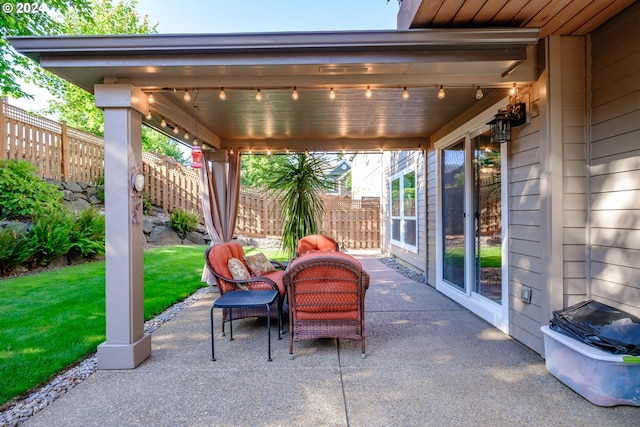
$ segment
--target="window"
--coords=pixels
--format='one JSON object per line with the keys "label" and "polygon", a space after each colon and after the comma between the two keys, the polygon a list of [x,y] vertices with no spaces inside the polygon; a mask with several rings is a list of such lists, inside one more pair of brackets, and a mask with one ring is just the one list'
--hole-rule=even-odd
{"label": "window", "polygon": [[416,171],[406,172],[394,177],[391,181],[391,239],[393,243],[410,250],[417,251],[417,211],[416,188]]}

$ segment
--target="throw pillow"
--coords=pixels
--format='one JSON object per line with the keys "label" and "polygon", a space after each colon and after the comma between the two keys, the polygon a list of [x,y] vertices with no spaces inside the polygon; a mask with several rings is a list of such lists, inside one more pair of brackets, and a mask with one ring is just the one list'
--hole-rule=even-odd
{"label": "throw pillow", "polygon": [[260,253],[252,256],[245,257],[245,261],[251,272],[256,276],[261,276],[267,273],[274,272],[277,270],[275,268],[263,253]]}
{"label": "throw pillow", "polygon": [[228,267],[233,279],[238,280],[242,280],[250,278],[250,274],[242,261],[236,258],[230,258],[228,261]]}

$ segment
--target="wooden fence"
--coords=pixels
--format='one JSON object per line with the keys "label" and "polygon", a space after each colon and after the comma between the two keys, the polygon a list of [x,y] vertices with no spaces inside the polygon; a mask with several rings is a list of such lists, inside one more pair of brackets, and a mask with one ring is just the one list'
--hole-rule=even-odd
{"label": "wooden fence", "polygon": [[[101,137],[72,128],[67,125],[31,114],[3,101],[0,110],[0,159],[22,159],[28,161],[37,167],[39,176],[64,182],[97,183],[104,175],[104,143]],[[199,188],[199,178],[197,172],[183,166],[171,158],[150,153],[143,153],[143,172],[146,178],[145,191],[150,197],[150,202],[162,207],[167,213],[180,208],[200,212],[201,208]]]}
{"label": "wooden fence", "polygon": [[[323,201],[325,212],[319,231],[336,239],[341,247],[352,249],[369,248],[380,248],[380,206],[379,199],[361,201],[343,197],[331,196],[324,196]],[[239,234],[257,237],[280,237],[282,230],[282,219],[277,208],[278,200],[275,196],[261,189],[241,187],[236,229]]]}
{"label": "wooden fence", "polygon": [[[36,166],[41,177],[65,182],[96,183],[104,176],[104,144],[102,138],[67,126],[63,123],[36,116],[2,101],[0,111],[0,159],[24,159]],[[163,208],[166,213],[178,209],[184,209],[202,213],[198,173],[168,157],[145,152],[142,159],[145,182],[145,193],[149,195],[150,202]],[[340,197],[327,196],[322,199],[325,206],[325,215],[319,231],[333,237],[345,248],[380,248],[380,205],[378,200],[363,202]],[[263,190],[243,187],[240,195],[236,233],[257,237],[281,237],[282,220],[276,207],[277,199]]]}

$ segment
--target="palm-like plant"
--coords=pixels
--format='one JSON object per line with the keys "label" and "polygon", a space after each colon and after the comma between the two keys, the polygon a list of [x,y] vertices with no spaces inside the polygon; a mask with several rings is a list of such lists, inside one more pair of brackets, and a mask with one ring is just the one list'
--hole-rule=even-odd
{"label": "palm-like plant", "polygon": [[297,154],[289,157],[289,161],[275,169],[267,185],[280,199],[277,206],[280,210],[283,220],[282,244],[285,251],[290,257],[294,255],[297,242],[300,238],[310,234],[316,234],[318,230],[318,223],[324,212],[324,208],[321,198],[321,193],[331,187],[331,182],[325,177],[330,163],[323,157],[303,154]]}

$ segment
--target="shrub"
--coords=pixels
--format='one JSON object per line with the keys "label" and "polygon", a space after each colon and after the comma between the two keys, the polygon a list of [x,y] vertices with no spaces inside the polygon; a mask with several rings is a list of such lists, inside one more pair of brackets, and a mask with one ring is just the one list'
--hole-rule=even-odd
{"label": "shrub", "polygon": [[9,219],[25,220],[32,219],[34,215],[46,209],[53,209],[61,205],[63,194],[57,187],[44,181],[36,175],[37,169],[27,161],[21,160],[0,160],[0,218]]}
{"label": "shrub", "polygon": [[105,181],[103,176],[97,183],[96,187],[97,191],[96,195],[98,199],[101,203],[105,203],[105,194],[104,185]]}
{"label": "shrub", "polygon": [[173,229],[177,232],[181,239],[184,239],[188,233],[196,230],[199,224],[199,214],[195,212],[179,209],[172,212],[169,225]]}
{"label": "shrub", "polygon": [[39,213],[35,216],[30,236],[37,248],[35,255],[36,262],[40,265],[45,265],[49,263],[57,257],[66,255],[73,246],[71,238],[75,219],[72,213],[68,209],[58,208]]}
{"label": "shrub", "polygon": [[37,249],[33,242],[29,237],[30,233],[26,225],[16,222],[8,223],[4,228],[0,228],[0,274],[5,274],[15,267],[30,262],[33,258]]}
{"label": "shrub", "polygon": [[71,234],[71,249],[77,252],[83,257],[91,257],[100,254],[104,254],[105,250],[105,217],[95,207],[91,206],[83,211],[75,221]]}

